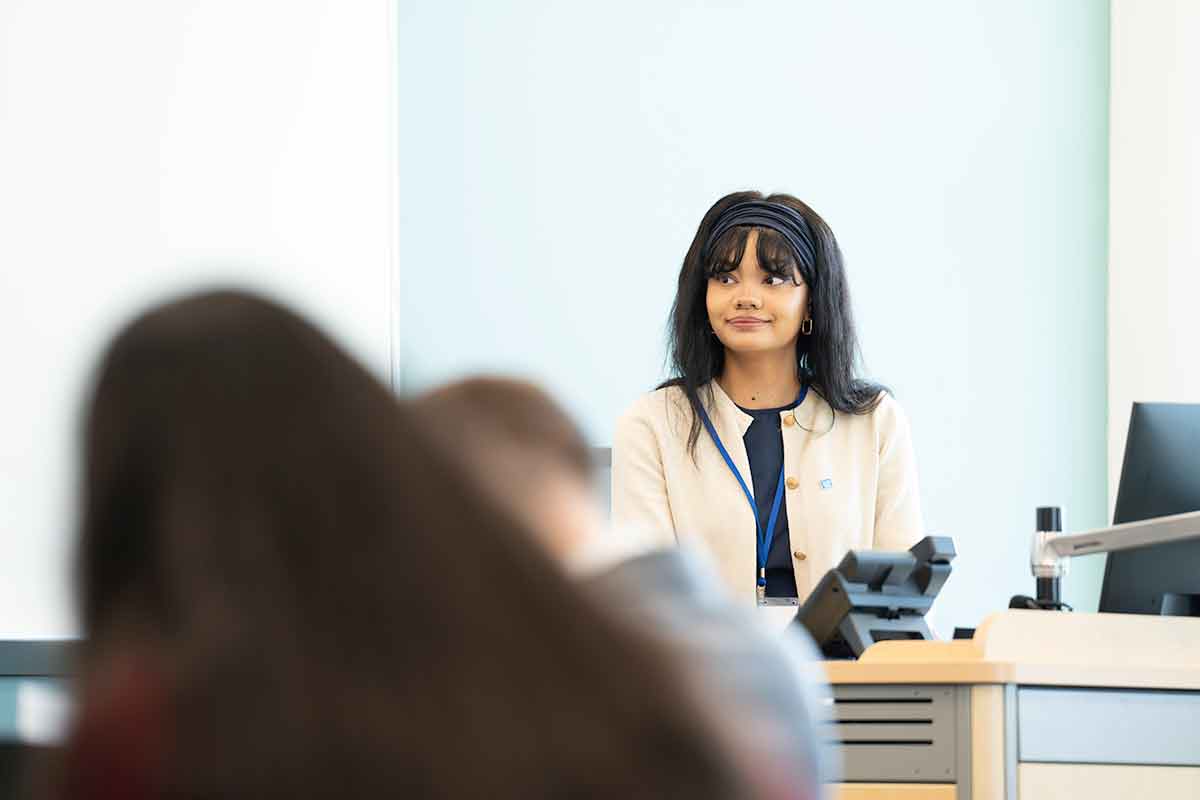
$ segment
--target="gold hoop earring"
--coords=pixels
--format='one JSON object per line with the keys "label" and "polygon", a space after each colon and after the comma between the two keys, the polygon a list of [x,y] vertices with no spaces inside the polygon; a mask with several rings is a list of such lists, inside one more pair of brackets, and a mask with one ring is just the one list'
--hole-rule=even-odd
{"label": "gold hoop earring", "polygon": [[811,335],[813,330],[813,321],[811,317],[802,321],[800,328],[801,335]]}

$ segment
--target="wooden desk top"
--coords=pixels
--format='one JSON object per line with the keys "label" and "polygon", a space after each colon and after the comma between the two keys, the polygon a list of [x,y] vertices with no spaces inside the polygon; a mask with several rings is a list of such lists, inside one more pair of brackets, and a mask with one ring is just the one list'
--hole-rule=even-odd
{"label": "wooden desk top", "polygon": [[976,631],[975,639],[944,642],[888,641],[871,646],[858,661],[824,663],[829,682],[838,684],[1008,684],[1200,690],[1200,618],[1008,610],[988,617]]}

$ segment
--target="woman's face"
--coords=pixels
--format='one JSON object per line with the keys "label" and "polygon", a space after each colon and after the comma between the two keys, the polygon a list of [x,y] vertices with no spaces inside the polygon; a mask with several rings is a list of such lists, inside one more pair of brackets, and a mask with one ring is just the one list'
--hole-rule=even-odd
{"label": "woman's face", "polygon": [[801,323],[807,316],[809,290],[798,273],[790,280],[763,270],[757,259],[758,230],[750,230],[741,260],[734,270],[709,277],[706,302],[710,325],[725,348],[738,353],[754,353],[781,350],[793,351]]}

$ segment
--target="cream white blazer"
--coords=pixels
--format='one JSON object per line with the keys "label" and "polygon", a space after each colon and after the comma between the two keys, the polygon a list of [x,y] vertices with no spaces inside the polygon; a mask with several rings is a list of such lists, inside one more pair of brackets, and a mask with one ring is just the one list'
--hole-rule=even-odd
{"label": "cream white blazer", "polygon": [[[786,483],[785,499],[794,573],[801,602],[829,568],[835,567],[849,549],[906,550],[923,536],[916,465],[908,421],[898,403],[886,393],[874,411],[863,416],[836,412],[813,390],[798,408],[781,413]],[[612,453],[612,513],[614,525],[634,527],[658,536],[663,544],[676,542],[697,544],[711,553],[732,596],[756,606],[756,532],[754,515],[739,485],[706,431],[701,427],[694,460],[686,447],[692,413],[682,389],[670,387],[641,396],[617,423]],[[715,429],[749,486],[751,474],[743,437],[754,418],[740,410],[714,380],[711,406],[706,407]],[[794,616],[795,608],[767,606],[759,610],[783,622]]]}

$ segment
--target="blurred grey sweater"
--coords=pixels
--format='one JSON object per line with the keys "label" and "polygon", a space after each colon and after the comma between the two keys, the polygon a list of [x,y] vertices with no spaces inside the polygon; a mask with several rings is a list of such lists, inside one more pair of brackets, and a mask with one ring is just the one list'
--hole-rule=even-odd
{"label": "blurred grey sweater", "polygon": [[823,783],[837,778],[836,751],[825,743],[818,731],[831,716],[831,696],[819,663],[820,657],[806,633],[795,625],[782,632],[765,630],[749,610],[736,605],[724,595],[717,572],[701,554],[681,548],[646,550],[592,573],[584,580],[601,593],[605,601],[633,622],[664,642],[684,667],[695,690],[716,707],[734,740],[763,764],[776,765],[796,791],[795,797],[824,797]]}

